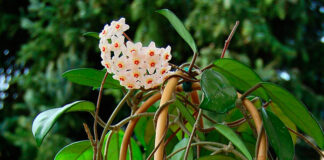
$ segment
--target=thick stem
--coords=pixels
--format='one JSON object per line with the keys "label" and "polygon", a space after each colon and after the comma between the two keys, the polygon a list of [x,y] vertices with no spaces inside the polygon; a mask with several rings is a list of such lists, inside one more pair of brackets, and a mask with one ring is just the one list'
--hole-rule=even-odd
{"label": "thick stem", "polygon": [[[137,122],[138,122],[139,118],[138,118],[130,121],[125,131],[125,132],[122,143],[120,153],[120,160],[124,160],[126,159],[127,147],[128,144],[131,136],[135,127]],[[161,96],[161,93],[158,92],[146,100],[136,112],[135,115],[141,113],[146,112],[149,107],[159,100],[160,100]],[[193,84],[192,82],[192,89],[195,90],[201,90],[200,85],[198,82],[194,82]],[[182,85],[178,85],[177,87],[177,91],[180,92],[184,91],[183,90]],[[145,99],[144,97],[143,99]],[[145,95],[144,96],[145,98]]]}
{"label": "thick stem", "polygon": [[[159,142],[160,142],[163,137],[167,123],[168,107],[165,107],[160,113],[157,122],[156,132],[155,141],[155,147],[157,147]],[[174,77],[169,79],[167,84],[163,92],[160,103],[160,106],[167,102],[171,99],[172,95],[176,88],[179,77]],[[154,155],[154,159],[157,160],[163,160],[164,152],[164,141],[162,141],[162,142],[157,150]]]}
{"label": "thick stem", "polygon": [[[117,106],[108,120],[104,129],[101,136],[99,143],[97,155],[101,155],[101,150],[104,140],[104,138],[111,124],[117,115],[119,111],[123,106],[126,101],[131,95],[134,91],[135,90],[129,90],[127,93]],[[102,156],[97,156],[100,157]]]}
{"label": "thick stem", "polygon": [[[137,122],[138,122],[139,118],[138,118],[130,121],[125,132],[122,143],[120,153],[120,160],[126,160],[127,148],[128,144],[132,134]],[[140,108],[136,111],[135,115],[139,114],[140,113],[146,112],[148,108],[156,102],[161,98],[161,93],[156,93],[156,94],[152,96],[146,101],[142,104]]]}
{"label": "thick stem", "polygon": [[[259,146],[257,160],[266,160],[267,154],[267,143],[265,134],[262,134],[261,133],[262,121],[260,115],[258,111],[251,101],[244,99],[243,102],[243,104],[249,112],[251,114],[252,118],[254,121],[258,135],[261,134],[261,137],[260,138],[260,144]],[[237,93],[239,98],[242,96],[240,93]]]}

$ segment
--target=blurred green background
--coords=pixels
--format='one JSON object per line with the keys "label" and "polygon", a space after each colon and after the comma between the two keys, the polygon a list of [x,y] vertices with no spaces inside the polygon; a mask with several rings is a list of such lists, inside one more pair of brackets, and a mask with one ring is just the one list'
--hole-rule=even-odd
{"label": "blurred green background", "polygon": [[[225,41],[237,19],[241,22],[231,42],[226,56],[236,59],[254,68],[263,80],[277,83],[286,88],[305,103],[308,108],[324,127],[324,2],[313,0],[252,0],[248,1],[234,0],[198,0],[194,1],[184,0],[137,0],[133,1],[125,0],[42,0],[31,0],[27,1],[17,0],[0,0],[0,119],[0,159],[41,160],[53,159],[60,148],[74,141],[86,139],[86,135],[83,130],[82,122],[92,123],[92,116],[84,113],[70,114],[59,120],[45,140],[41,147],[37,147],[31,132],[31,125],[34,118],[39,112],[81,99],[96,101],[98,91],[87,87],[71,84],[61,77],[63,72],[73,68],[88,67],[102,69],[97,40],[81,36],[84,33],[90,31],[100,32],[104,24],[124,16],[131,29],[126,33],[136,41],[141,41],[146,45],[152,40],[156,42],[159,47],[171,45],[173,57],[172,62],[178,65],[189,60],[192,54],[190,49],[175,31],[164,17],[153,12],[158,9],[167,8],[173,11],[185,24],[192,34],[198,46],[200,54],[198,60],[199,66],[204,67],[219,57]],[[112,90],[106,90],[102,105],[102,116],[105,120],[121,96],[120,91]],[[302,141],[298,141],[296,149],[296,159],[318,159],[317,153],[310,148]],[[125,110],[125,115],[130,111]]]}

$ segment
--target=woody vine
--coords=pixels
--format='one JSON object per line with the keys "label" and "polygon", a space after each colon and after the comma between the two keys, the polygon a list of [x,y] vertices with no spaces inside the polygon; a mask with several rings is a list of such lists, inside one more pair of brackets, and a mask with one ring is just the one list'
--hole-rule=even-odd
{"label": "woody vine", "polygon": [[[99,39],[99,47],[101,52],[102,64],[105,70],[101,71],[88,68],[76,69],[65,72],[62,76],[75,83],[100,89],[96,106],[90,101],[77,101],[58,108],[51,109],[38,114],[34,121],[31,129],[39,146],[58,118],[69,112],[83,111],[91,113],[94,118],[94,122],[91,131],[87,123],[83,124],[89,140],[79,141],[66,146],[57,153],[55,160],[72,159],[91,159],[98,160],[117,159],[121,160],[130,159],[153,159],[157,160],[168,159],[222,159],[226,158],[239,159],[255,159],[259,160],[274,159],[293,159],[296,138],[302,139],[323,156],[324,140],[323,131],[320,126],[303,104],[287,91],[279,86],[268,82],[263,82],[257,74],[247,66],[235,60],[223,58],[239,23],[235,24],[225,44],[220,58],[211,64],[202,68],[194,64],[199,53],[194,40],[178,18],[170,10],[164,9],[157,12],[166,17],[181,37],[188,43],[194,54],[191,62],[185,63],[178,66],[169,62],[172,57],[171,46],[159,48],[152,41],[147,47],[139,42],[133,42],[126,32],[129,28],[123,18],[105,25],[100,34],[91,32],[84,34]],[[99,117],[102,93],[105,88],[123,89],[126,93],[106,122]],[[112,124],[117,115],[121,111],[125,103],[131,108],[131,114],[116,124]],[[312,138],[314,142],[312,142],[297,130],[298,129]],[[98,126],[103,128],[102,133],[98,133]],[[157,102],[160,107],[153,107]],[[274,152],[269,152],[271,147]],[[219,121],[220,117],[225,117]]]}

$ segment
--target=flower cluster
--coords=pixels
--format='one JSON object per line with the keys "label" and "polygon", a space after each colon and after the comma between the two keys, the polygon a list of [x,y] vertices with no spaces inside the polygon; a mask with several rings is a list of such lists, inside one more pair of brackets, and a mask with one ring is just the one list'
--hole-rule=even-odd
{"label": "flower cluster", "polygon": [[168,62],[171,58],[171,49],[170,45],[165,48],[157,48],[154,42],[151,42],[148,47],[143,46],[141,42],[134,43],[130,41],[125,42],[124,32],[130,28],[125,22],[125,18],[121,18],[120,20],[116,21],[112,21],[110,25],[106,24],[103,29],[99,36],[100,38],[99,48],[101,49],[102,65],[106,67],[108,73],[114,73],[113,78],[120,81],[121,85],[129,89],[138,89],[142,87],[145,89],[153,88],[159,85],[171,74],[170,67]]}

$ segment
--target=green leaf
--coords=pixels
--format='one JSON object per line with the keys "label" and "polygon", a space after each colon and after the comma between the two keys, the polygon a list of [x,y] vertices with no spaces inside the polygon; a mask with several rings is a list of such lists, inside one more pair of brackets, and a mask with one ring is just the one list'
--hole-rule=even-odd
{"label": "green leaf", "polygon": [[162,9],[157,11],[155,11],[161,14],[168,19],[168,20],[181,37],[186,41],[189,46],[190,46],[194,53],[197,53],[197,48],[195,43],[192,37],[189,32],[188,32],[183,24],[175,14],[171,11],[167,9]]}
{"label": "green leaf", "polygon": [[232,157],[223,155],[209,155],[211,156],[207,156],[197,159],[200,160],[237,160]]}
{"label": "green leaf", "polygon": [[56,108],[45,111],[37,115],[33,122],[32,127],[32,131],[38,145],[41,145],[42,141],[49,131],[53,126],[59,117],[63,114],[68,112],[83,111],[93,112],[95,110],[95,106],[92,102],[86,101],[77,101],[72,103],[71,103],[59,108]]}
{"label": "green leaf", "polygon": [[[268,107],[270,111],[271,111],[284,123],[286,127],[290,128],[296,131],[297,129],[296,125],[286,116],[276,104],[272,102],[271,105],[271,107]],[[297,137],[295,133],[289,132],[293,141],[294,144],[296,144]]]}
{"label": "green leaf", "polygon": [[[58,152],[54,160],[89,160],[93,158],[93,150],[89,140],[85,140],[83,141],[75,142],[66,146]],[[124,135],[124,131],[120,130],[117,137],[117,133],[113,133],[112,137],[111,137],[108,149],[108,154],[107,159],[112,160],[118,160],[120,146]],[[133,158],[134,159],[142,160],[142,154],[139,147],[136,143],[133,138],[131,138],[131,142]],[[105,136],[104,143],[105,145],[108,137],[112,132],[111,131]],[[128,150],[126,159],[129,160],[129,152]],[[102,149],[102,153],[104,156],[104,145]]]}
{"label": "green leaf", "polygon": [[[189,139],[187,138],[183,138],[185,139],[182,139],[179,143],[174,146],[172,153],[181,148],[186,147],[189,141]],[[185,153],[185,149],[172,156],[170,160],[180,160],[184,159]],[[189,150],[188,157],[187,156],[188,160],[193,160],[193,153],[192,146]]]}
{"label": "green leaf", "polygon": [[59,151],[56,155],[54,159],[55,160],[89,160],[93,158],[93,150],[91,144],[89,140],[83,140],[85,141],[81,141],[75,142],[66,146]]}
{"label": "green leaf", "polygon": [[202,73],[201,80],[201,88],[204,94],[204,98],[201,104],[200,103],[200,108],[204,109],[218,113],[224,113],[228,111],[233,108],[234,108],[236,99],[237,97],[236,90],[230,84],[224,76],[223,76],[219,73],[213,70],[209,69]]}
{"label": "green leaf", "polygon": [[264,127],[270,143],[272,147],[273,147],[276,154],[279,158],[279,160],[292,160],[294,157],[294,146],[290,135],[288,130],[285,126],[281,120],[272,113],[270,111],[266,111],[263,107],[261,111],[262,118]]}
{"label": "green leaf", "polygon": [[278,106],[287,117],[293,122],[303,131],[310,136],[313,137],[317,144],[320,148],[324,149],[324,136],[323,131],[320,126],[318,122],[316,120],[303,104],[298,100],[290,93],[286,90],[274,84],[266,82],[262,83],[262,88],[264,88],[272,102],[278,105]]}
{"label": "green leaf", "polygon": [[240,136],[236,135],[234,131],[228,127],[224,125],[220,124],[216,124],[215,126],[216,130],[226,137],[229,140],[246,156],[249,160],[252,160],[252,157],[248,150],[242,141],[239,137]]}
{"label": "green leaf", "polygon": [[99,33],[95,32],[87,32],[83,34],[83,36],[88,37],[92,37],[97,39],[101,39],[99,37]]}
{"label": "green leaf", "polygon": [[[118,135],[115,133],[114,132],[113,134],[110,141],[108,149],[108,155],[107,159],[110,160],[119,160],[119,153],[122,141],[124,135],[124,131],[120,130],[119,131]],[[131,143],[132,151],[132,155],[133,159],[140,160],[142,160],[142,155],[141,151],[139,147],[133,138],[132,137],[130,141]],[[105,144],[108,137],[108,136],[113,133],[111,131],[105,136],[104,144]],[[129,151],[128,149],[126,159],[129,160]],[[103,146],[102,153],[104,151],[104,147]]]}
{"label": "green leaf", "polygon": [[[246,91],[257,84],[257,83],[262,82],[261,78],[249,67],[248,66],[237,61],[236,60],[223,58],[224,59],[219,59],[214,62],[215,67],[213,69],[217,71],[227,78],[227,79],[230,83],[232,85],[237,89],[242,91]],[[267,95],[263,89],[259,89],[251,93],[254,95],[259,96],[265,100],[269,100]]]}
{"label": "green leaf", "polygon": [[[61,75],[67,79],[71,82],[82,85],[89,86],[97,88],[99,88],[106,72],[107,71],[102,71],[94,69],[88,68],[77,68],[79,69],[74,69],[67,71]],[[104,88],[113,88],[115,89],[122,88],[118,80],[113,79],[111,74],[108,74],[107,78],[104,85]]]}

